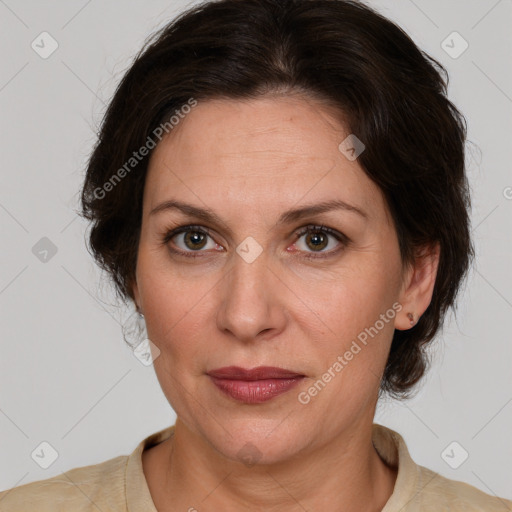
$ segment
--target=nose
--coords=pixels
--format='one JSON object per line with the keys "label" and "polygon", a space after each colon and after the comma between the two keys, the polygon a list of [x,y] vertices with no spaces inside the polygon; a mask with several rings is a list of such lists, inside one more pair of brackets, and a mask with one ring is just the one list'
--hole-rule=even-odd
{"label": "nose", "polygon": [[282,332],[286,323],[286,309],[284,303],[286,293],[283,289],[283,285],[275,270],[269,267],[265,251],[253,261],[249,263],[237,254],[233,254],[233,261],[226,277],[222,281],[220,303],[217,316],[217,325],[222,332],[229,333],[238,340],[245,343],[258,340],[271,338]]}

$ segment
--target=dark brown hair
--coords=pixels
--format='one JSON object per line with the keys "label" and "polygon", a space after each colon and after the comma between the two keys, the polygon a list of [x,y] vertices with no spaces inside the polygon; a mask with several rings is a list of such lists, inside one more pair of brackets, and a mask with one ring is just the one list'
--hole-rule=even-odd
{"label": "dark brown hair", "polygon": [[134,280],[141,223],[143,191],[149,153],[133,162],[134,153],[154,139],[155,129],[188,103],[216,98],[249,99],[277,91],[304,92],[336,106],[343,122],[367,147],[357,160],[365,172],[382,190],[393,218],[404,264],[411,263],[420,248],[439,242],[440,260],[432,301],[416,325],[407,331],[395,331],[380,391],[403,397],[424,374],[428,360],[424,349],[441,326],[447,309],[453,305],[474,253],[470,235],[469,217],[470,197],[465,171],[466,122],[463,116],[447,98],[448,74],[441,64],[418,48],[402,29],[371,8],[356,0],[224,0],[207,2],[190,9],[150,38],[122,79],[107,110],[88,166],[82,193],[82,215],[92,222],[88,246],[99,265],[110,273],[118,293],[124,300],[133,299],[131,285]]}

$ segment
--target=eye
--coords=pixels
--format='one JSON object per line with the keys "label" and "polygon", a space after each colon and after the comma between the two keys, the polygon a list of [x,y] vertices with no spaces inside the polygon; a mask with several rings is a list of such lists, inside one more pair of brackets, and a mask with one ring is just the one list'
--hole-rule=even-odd
{"label": "eye", "polygon": [[[303,257],[311,259],[328,257],[337,253],[341,250],[349,243],[349,239],[345,235],[325,226],[310,225],[303,228],[294,234],[297,241],[293,243],[293,247],[306,254]],[[191,225],[187,225],[166,231],[162,237],[162,244],[167,245],[169,250],[173,253],[187,257],[200,257],[207,249],[220,251],[224,248],[213,241],[213,239],[208,229],[201,226]],[[333,245],[338,247],[327,251],[323,250]],[[331,239],[337,240],[338,244],[331,243]],[[301,237],[305,237],[303,242],[299,244]],[[210,244],[208,247],[208,239],[210,239]],[[174,244],[177,248],[172,247]],[[169,244],[172,240],[173,244]]]}
{"label": "eye", "polygon": [[[306,258],[321,258],[330,256],[336,253],[348,244],[349,240],[346,236],[328,227],[322,225],[320,226],[307,226],[294,234],[299,240],[293,245],[298,248],[298,249],[307,253]],[[334,245],[334,248],[326,251],[323,250]],[[330,239],[335,239],[338,243],[331,243]],[[301,237],[304,237],[303,242],[299,244]]]}
{"label": "eye", "polygon": [[208,247],[208,238],[212,238],[207,229],[199,226],[189,225],[191,226],[183,226],[166,232],[162,240],[163,244],[168,245],[171,240],[175,239],[174,244],[178,247],[178,251],[169,245],[169,251],[188,257],[196,257],[200,255],[201,249],[216,249],[221,246],[212,241]]}

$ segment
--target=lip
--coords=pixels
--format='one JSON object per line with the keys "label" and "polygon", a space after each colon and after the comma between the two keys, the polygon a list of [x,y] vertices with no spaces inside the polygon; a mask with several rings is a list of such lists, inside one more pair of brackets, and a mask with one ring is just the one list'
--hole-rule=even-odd
{"label": "lip", "polygon": [[299,377],[303,377],[304,375],[293,371],[277,367],[273,367],[261,366],[250,369],[246,369],[236,366],[230,366],[213,370],[208,372],[209,376],[224,379],[251,381],[270,379],[286,379]]}
{"label": "lip", "polygon": [[225,394],[238,401],[248,404],[262,403],[272,399],[288,391],[297,385],[305,376],[293,371],[276,367],[268,367],[262,366],[250,369],[233,366],[216,369],[208,372],[208,374],[217,388]]}

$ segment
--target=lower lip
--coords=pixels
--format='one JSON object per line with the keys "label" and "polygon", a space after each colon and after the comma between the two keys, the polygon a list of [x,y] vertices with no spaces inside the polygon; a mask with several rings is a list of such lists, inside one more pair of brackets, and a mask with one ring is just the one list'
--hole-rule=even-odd
{"label": "lower lip", "polygon": [[276,379],[270,379],[251,381],[223,379],[214,377],[210,377],[215,385],[224,393],[236,400],[249,404],[263,403],[271,399],[288,391],[298,384],[304,377]]}

